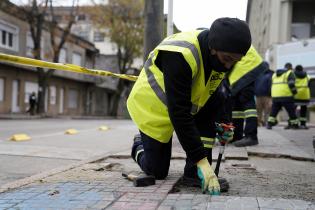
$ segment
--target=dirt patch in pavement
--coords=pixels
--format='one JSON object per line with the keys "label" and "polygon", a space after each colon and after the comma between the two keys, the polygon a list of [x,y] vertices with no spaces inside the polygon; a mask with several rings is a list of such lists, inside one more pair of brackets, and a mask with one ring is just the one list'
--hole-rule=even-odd
{"label": "dirt patch in pavement", "polygon": [[[297,199],[315,202],[315,162],[308,162],[279,159],[271,159],[255,158],[248,161],[244,161],[251,164],[244,164],[241,160],[239,166],[234,164],[235,160],[233,164],[228,161],[222,165],[224,165],[224,169],[220,172],[220,176],[225,178],[229,181],[230,188],[228,192],[221,194],[227,196],[256,197],[263,197],[270,198],[272,197],[290,199]],[[195,187],[188,187],[180,181],[175,186],[173,192],[176,193],[192,193],[197,194],[201,193],[199,188]]]}

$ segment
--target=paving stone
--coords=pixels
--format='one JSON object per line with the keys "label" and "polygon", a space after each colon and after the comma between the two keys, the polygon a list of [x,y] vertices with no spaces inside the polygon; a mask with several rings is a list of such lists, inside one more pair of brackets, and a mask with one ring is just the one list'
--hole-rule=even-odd
{"label": "paving stone", "polygon": [[238,209],[243,210],[259,209],[257,199],[253,197],[244,197],[224,196],[212,196],[210,200],[211,200],[209,204],[208,203],[208,208],[209,206],[212,208],[233,209],[238,210]]}
{"label": "paving stone", "polygon": [[4,209],[12,207],[16,205],[17,204],[7,203],[4,203],[0,204],[0,209]]}
{"label": "paving stone", "polygon": [[110,201],[103,200],[99,201],[93,205],[88,206],[88,209],[96,209],[94,210],[99,209],[103,209],[110,205],[112,202]]}
{"label": "paving stone", "polygon": [[159,204],[158,202],[116,202],[112,204],[114,205],[109,206],[108,208],[112,210],[125,210],[123,209],[130,210],[150,210],[157,209],[157,208]]}
{"label": "paving stone", "polygon": [[160,206],[156,209],[159,210],[174,210],[174,207],[173,206],[169,206],[165,205],[166,206],[162,205],[164,206]]}
{"label": "paving stone", "polygon": [[157,194],[137,193],[126,193],[117,200],[117,202],[134,202],[151,201],[157,201],[159,202],[163,200],[166,196],[166,194]]}
{"label": "paving stone", "polygon": [[231,146],[227,146],[225,149],[225,151],[224,155],[226,159],[231,159],[244,160],[248,160],[248,154],[246,148],[242,148]]}
{"label": "paving stone", "polygon": [[315,205],[310,202],[299,200],[275,198],[262,198],[258,197],[257,199],[260,208],[270,208],[279,209],[306,210],[310,209],[314,207],[314,206]]}

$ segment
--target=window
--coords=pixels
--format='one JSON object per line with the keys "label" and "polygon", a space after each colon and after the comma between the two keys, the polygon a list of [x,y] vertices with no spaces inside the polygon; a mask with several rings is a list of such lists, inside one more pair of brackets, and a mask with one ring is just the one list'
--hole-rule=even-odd
{"label": "window", "polygon": [[50,86],[50,103],[51,105],[55,105],[56,103],[56,86]]}
{"label": "window", "polygon": [[68,104],[68,108],[75,108],[73,109],[77,108],[78,104],[78,91],[74,89],[70,89],[69,91]]}
{"label": "window", "polygon": [[67,62],[66,59],[66,50],[67,49],[63,48],[60,50],[59,59],[59,63],[66,63]]}
{"label": "window", "polygon": [[73,64],[81,66],[82,65],[81,62],[81,55],[78,53],[74,52],[72,58],[72,62]]}
{"label": "window", "polygon": [[4,101],[4,78],[0,78],[0,102]]}
{"label": "window", "polygon": [[81,14],[77,16],[77,20],[86,20],[86,16],[83,14]]}
{"label": "window", "polygon": [[105,34],[101,32],[94,32],[94,41],[97,42],[103,42],[104,40],[104,38]]}
{"label": "window", "polygon": [[18,51],[18,35],[19,31],[18,28],[12,25],[1,20],[0,21],[0,47],[6,48],[9,49],[16,51]]}

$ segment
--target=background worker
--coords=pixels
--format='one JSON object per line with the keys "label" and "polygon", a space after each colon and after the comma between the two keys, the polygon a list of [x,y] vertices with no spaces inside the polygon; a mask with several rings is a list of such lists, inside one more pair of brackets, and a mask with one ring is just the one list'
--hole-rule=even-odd
{"label": "background worker", "polygon": [[296,65],[294,73],[296,78],[295,83],[296,88],[298,93],[294,95],[294,98],[296,107],[300,105],[300,110],[299,117],[300,127],[298,128],[305,129],[309,129],[306,125],[306,121],[307,121],[306,117],[307,111],[307,106],[310,100],[310,78],[304,70],[303,72],[303,67],[300,65]]}
{"label": "background worker", "polygon": [[[242,59],[242,60],[235,65],[232,71],[228,74],[227,81],[230,85],[232,97],[232,120],[235,127],[234,134],[234,145],[238,147],[251,146],[258,144],[257,130],[257,115],[255,99],[255,81],[258,76],[264,72],[267,68],[266,63],[264,63],[261,57],[254,48],[255,47],[251,46],[246,55]],[[244,120],[245,122],[245,129],[244,126]]]}
{"label": "background worker", "polygon": [[[150,54],[127,100],[127,107],[131,117],[140,130],[141,139],[136,138],[133,145],[131,155],[145,173],[154,176],[158,179],[164,179],[168,174],[171,156],[172,137],[174,130],[187,156],[186,164],[184,172],[189,171],[193,168],[201,183],[203,192],[207,192],[211,194],[219,194],[220,187],[216,176],[208,161],[205,146],[213,144],[212,135],[210,129],[214,127],[212,120],[219,108],[209,110],[210,103],[217,89],[224,77],[226,72],[230,71],[235,63],[239,61],[245,55],[251,44],[251,37],[248,25],[243,21],[236,18],[220,18],[213,22],[210,30],[199,30],[174,34],[163,40]],[[222,137],[227,136],[230,140],[234,133],[223,133]]]}
{"label": "background worker", "polygon": [[256,79],[255,86],[256,105],[258,120],[258,126],[266,126],[268,118],[270,114],[272,105],[271,90],[271,83],[273,72],[269,67],[269,65],[266,61],[267,69],[267,70]]}
{"label": "background worker", "polygon": [[35,114],[36,102],[37,101],[36,98],[36,93],[34,92],[33,91],[29,97],[29,108],[28,113],[29,111],[30,115],[34,115]]}
{"label": "background worker", "polygon": [[273,126],[277,124],[276,116],[283,106],[289,115],[289,119],[288,126],[285,127],[285,129],[299,129],[298,120],[296,116],[294,101],[294,96],[297,92],[295,85],[295,76],[292,70],[292,64],[288,63],[285,65],[285,69],[279,69],[273,74],[272,79],[272,87],[271,91],[272,99],[272,110],[270,115],[268,119],[267,129],[272,129],[272,125]]}

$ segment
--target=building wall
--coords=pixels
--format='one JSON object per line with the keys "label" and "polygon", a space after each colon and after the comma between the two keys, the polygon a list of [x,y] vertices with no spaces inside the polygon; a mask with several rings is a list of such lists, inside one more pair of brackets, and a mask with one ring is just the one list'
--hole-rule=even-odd
{"label": "building wall", "polygon": [[0,20],[10,24],[13,26],[18,28],[18,34],[19,32],[18,41],[18,47],[17,51],[3,48],[2,49],[1,51],[5,52],[3,53],[8,53],[18,55],[25,55],[26,53],[26,49],[25,45],[26,41],[26,33],[28,30],[28,24],[27,24],[23,21],[17,18],[11,16],[4,12],[0,10]]}
{"label": "building wall", "polygon": [[[101,88],[97,87],[92,83],[85,83],[58,77],[52,77],[49,82],[49,86],[47,90],[47,116],[66,115],[101,115],[103,116],[108,114],[109,100],[108,92]],[[0,78],[4,80],[4,100],[0,102],[0,114],[12,113],[12,84],[14,80],[18,80],[20,85],[18,89],[18,103],[20,111],[16,113],[26,113],[29,107],[28,99],[29,95],[26,91],[26,83],[30,83],[37,84],[37,74],[35,72],[15,66],[0,64]],[[69,93],[74,90],[77,91],[77,108],[71,108],[70,103],[70,98]],[[63,111],[61,114],[59,108],[62,101],[61,97],[61,89],[64,89],[63,106]],[[90,98],[88,98],[88,94],[92,94]],[[55,88],[55,92],[51,90]]]}
{"label": "building wall", "polygon": [[253,44],[260,54],[263,55],[267,49],[271,44],[278,43],[282,43],[290,40],[290,31],[292,15],[292,5],[291,1],[275,0],[251,0],[250,12],[248,22],[250,27],[253,39]]}
{"label": "building wall", "polygon": [[[58,70],[55,70],[52,77],[49,79],[49,83],[46,94],[46,114],[52,116],[60,114],[66,115],[104,115],[108,114],[108,106],[110,98],[110,92],[114,91],[116,87],[111,81],[100,77]],[[38,93],[38,76],[36,68],[4,63],[0,62],[0,74],[1,84],[4,80],[4,98],[0,102],[0,114],[15,113],[25,113],[29,108],[28,97],[31,93],[30,90]],[[15,49],[9,49],[5,46],[0,46],[0,53],[29,57],[33,57],[31,53],[32,48],[30,42],[30,35],[29,24],[23,19],[14,14],[18,13],[19,8],[10,3],[2,2],[6,7],[0,7],[0,21],[5,25],[12,26],[17,29],[17,39],[15,43],[18,47]],[[98,51],[93,44],[81,38],[71,34],[67,40],[63,47],[66,55],[62,62],[67,63],[72,63],[91,69],[97,68],[95,64],[96,55]],[[53,52],[50,43],[50,33],[44,28],[42,36],[42,60],[52,61]],[[12,101],[13,83],[15,80],[19,82],[17,101],[19,109],[15,110],[12,109],[13,99]],[[112,59],[100,62],[106,64],[103,69],[107,69],[108,66],[112,66]],[[73,59],[74,54],[80,55],[81,59],[80,62],[75,63]],[[63,103],[60,97],[63,91]],[[60,109],[63,105],[63,112],[60,113]],[[57,44],[60,40],[56,37]],[[108,85],[104,84],[107,82],[111,83]]]}
{"label": "building wall", "polygon": [[264,55],[266,51],[271,45],[276,44],[283,43],[293,40],[292,28],[293,24],[300,23],[305,23],[310,25],[310,34],[302,38],[310,38],[315,36],[315,1],[313,0],[249,0],[249,4],[247,18],[252,34],[253,40],[253,44],[257,49],[260,54]]}

